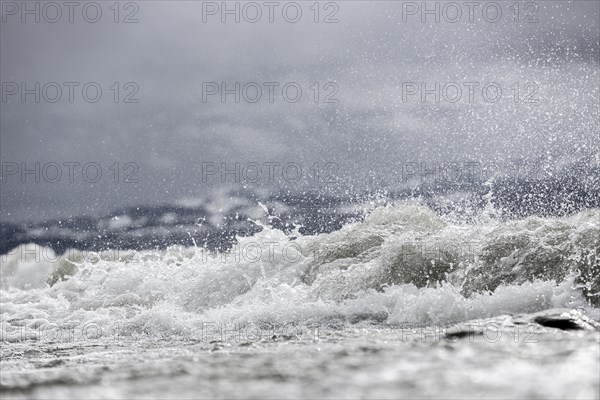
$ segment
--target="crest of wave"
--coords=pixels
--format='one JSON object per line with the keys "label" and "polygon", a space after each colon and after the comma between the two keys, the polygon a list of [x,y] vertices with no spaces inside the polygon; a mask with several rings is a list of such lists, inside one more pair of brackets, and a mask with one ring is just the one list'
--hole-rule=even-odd
{"label": "crest of wave", "polygon": [[119,321],[131,321],[139,330],[153,334],[187,334],[207,321],[241,323],[335,323],[367,320],[375,322],[448,323],[509,313],[531,312],[554,307],[587,307],[592,313],[598,305],[599,277],[597,256],[600,251],[600,210],[589,210],[564,218],[529,218],[511,221],[486,220],[466,223],[448,222],[420,204],[404,203],[377,207],[362,221],[349,224],[335,232],[304,237],[296,230],[288,234],[264,225],[261,232],[248,237],[239,237],[237,245],[227,252],[211,253],[200,246],[134,253],[103,252],[92,257],[74,251],[48,262],[26,263],[17,250],[2,261],[2,323],[22,325],[31,331],[43,324],[67,322],[109,324]]}

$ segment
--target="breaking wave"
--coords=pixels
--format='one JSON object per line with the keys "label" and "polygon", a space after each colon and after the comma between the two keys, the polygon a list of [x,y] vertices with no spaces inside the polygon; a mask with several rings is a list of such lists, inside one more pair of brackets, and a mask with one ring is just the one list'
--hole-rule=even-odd
{"label": "breaking wave", "polygon": [[532,217],[501,221],[486,209],[477,219],[466,222],[438,215],[425,205],[412,201],[375,207],[363,220],[345,224],[339,231],[303,236],[298,226],[286,231],[256,222],[261,230],[249,236],[237,237],[236,244],[227,251],[215,251],[197,243],[191,247],[173,246],[165,250],[84,252],[75,249],[58,256],[50,249],[31,244],[21,246],[1,258],[2,339],[12,341],[33,339],[40,335],[40,327],[93,324],[101,328],[117,325],[158,338],[191,335],[207,323],[254,324],[261,326],[279,324],[329,325],[363,323],[384,325],[410,323],[447,324],[507,314],[529,313],[557,307],[584,309],[592,318],[600,318],[600,209],[590,209],[565,217]]}

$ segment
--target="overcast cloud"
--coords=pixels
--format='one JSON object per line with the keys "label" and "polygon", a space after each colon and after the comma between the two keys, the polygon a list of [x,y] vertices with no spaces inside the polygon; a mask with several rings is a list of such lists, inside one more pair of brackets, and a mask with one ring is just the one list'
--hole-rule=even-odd
{"label": "overcast cloud", "polygon": [[[472,23],[465,14],[457,23],[420,21],[420,14],[402,16],[407,2],[365,1],[321,2],[319,20],[334,10],[337,23],[314,23],[311,2],[299,2],[304,14],[298,23],[285,22],[278,7],[270,24],[265,14],[258,23],[220,21],[220,15],[210,15],[203,23],[202,2],[137,1],[137,23],[113,23],[112,2],[99,2],[104,13],[99,23],[87,23],[76,9],[73,24],[64,16],[57,23],[22,21],[4,4],[0,29],[2,98],[0,117],[0,156],[3,163],[99,163],[104,177],[95,184],[75,176],[74,182],[21,182],[20,176],[4,174],[0,196],[3,221],[101,213],[125,205],[152,204],[201,195],[221,184],[217,179],[202,181],[202,163],[295,162],[305,166],[330,162],[338,166],[336,187],[358,190],[392,179],[402,161],[433,162],[504,160],[514,158],[561,160],[598,154],[599,50],[599,3],[595,1],[537,1],[536,23],[514,20],[510,2],[499,1],[504,16],[497,22],[486,22],[478,9]],[[447,102],[421,101],[419,95],[403,98],[406,82],[458,82],[499,83],[504,95],[496,104],[483,101],[479,90],[474,101]],[[223,104],[218,94],[203,99],[203,82],[248,83],[279,82],[272,104],[266,92],[258,103],[234,102],[231,94]],[[8,95],[6,83],[78,82],[72,103],[68,102],[66,87],[59,102],[34,102],[32,94],[22,103],[20,94]],[[94,81],[104,90],[100,101],[88,104],[81,95],[81,85]],[[294,81],[304,90],[297,104],[282,99],[281,86]],[[114,162],[122,174],[132,173],[139,183],[114,183]],[[123,103],[124,96],[137,88],[138,103]],[[112,83],[120,82],[119,103],[113,101]],[[520,83],[520,101],[514,103],[512,85]],[[337,87],[336,103],[322,102]],[[313,84],[319,83],[319,102],[315,104]],[[532,90],[536,103],[521,101]],[[122,170],[129,161],[140,169]],[[120,20],[133,9],[121,9]],[[535,82],[535,90],[525,84]]]}

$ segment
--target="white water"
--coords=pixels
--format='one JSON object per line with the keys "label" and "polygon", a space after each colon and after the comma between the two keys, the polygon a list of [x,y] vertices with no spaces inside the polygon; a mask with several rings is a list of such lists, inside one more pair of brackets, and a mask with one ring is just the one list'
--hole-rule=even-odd
{"label": "white water", "polygon": [[224,326],[347,326],[363,320],[382,325],[405,324],[442,325],[508,314],[529,313],[552,308],[579,308],[595,319],[600,319],[600,309],[589,304],[588,299],[597,305],[599,280],[597,255],[600,248],[600,209],[589,210],[564,218],[531,218],[501,222],[488,215],[467,223],[445,220],[423,206],[411,203],[375,207],[363,221],[350,224],[335,232],[305,237],[297,232],[290,234],[264,226],[262,231],[250,237],[240,237],[236,246],[226,254],[209,253],[200,246],[187,248],[174,247],[165,251],[83,253],[70,250],[58,258],[49,250],[32,245],[22,246],[1,259],[1,301],[2,340],[16,342],[26,340],[57,340],[57,335],[49,335],[49,328],[75,327],[75,341],[111,335],[118,329],[118,335],[144,335],[151,338],[199,338],[209,324]]}

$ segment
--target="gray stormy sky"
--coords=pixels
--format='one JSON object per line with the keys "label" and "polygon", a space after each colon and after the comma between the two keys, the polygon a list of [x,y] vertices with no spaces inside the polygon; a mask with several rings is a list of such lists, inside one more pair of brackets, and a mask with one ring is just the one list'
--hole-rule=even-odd
{"label": "gray stormy sky", "polygon": [[[598,137],[600,3],[596,1],[478,2],[500,4],[503,16],[496,22],[486,22],[479,7],[472,23],[466,14],[456,23],[420,19],[420,14],[403,16],[407,2],[373,1],[320,2],[320,21],[337,6],[336,23],[313,22],[312,1],[298,3],[303,13],[299,23],[286,22],[277,7],[272,24],[265,14],[258,23],[220,21],[219,15],[202,18],[203,1],[130,1],[137,6],[137,23],[113,23],[112,1],[98,2],[104,14],[98,23],[85,22],[78,7],[70,24],[65,13],[57,23],[22,21],[5,3],[23,7],[24,2],[3,2],[0,30],[0,76],[5,96],[6,83],[97,82],[104,91],[98,103],[85,102],[78,87],[72,104],[64,97],[57,103],[21,101],[19,94],[2,99],[0,115],[0,156],[3,166],[40,163],[97,162],[104,176],[96,183],[85,182],[76,166],[74,183],[68,182],[64,166],[61,182],[21,182],[20,176],[4,174],[0,189],[0,218],[10,221],[102,213],[126,205],[153,204],[206,194],[221,183],[216,179],[202,180],[202,163],[295,162],[304,167],[332,162],[339,166],[336,188],[353,190],[393,182],[403,162],[503,161],[516,158],[547,159],[550,163],[600,152]],[[459,82],[500,83],[504,97],[491,105],[477,95],[474,102],[420,102],[417,95],[404,102],[402,96],[403,82]],[[202,82],[259,82],[296,82],[304,89],[300,102],[288,104],[276,89],[273,104],[264,96],[258,103],[220,101],[217,95],[203,103]],[[114,182],[110,165],[132,162],[139,166],[135,183]],[[513,102],[512,83],[535,82],[537,103]],[[121,99],[127,92],[122,85],[133,81],[139,88],[136,104],[114,103],[110,86],[119,81]],[[337,103],[322,103],[327,81],[338,84]],[[537,5],[536,24],[523,21],[531,4]],[[319,104],[314,103],[310,87],[317,81],[321,87]],[[122,1],[119,20],[135,9]],[[514,4],[519,4],[520,20],[514,21]],[[264,179],[250,188],[270,186]],[[291,190],[303,186],[287,184]]]}

